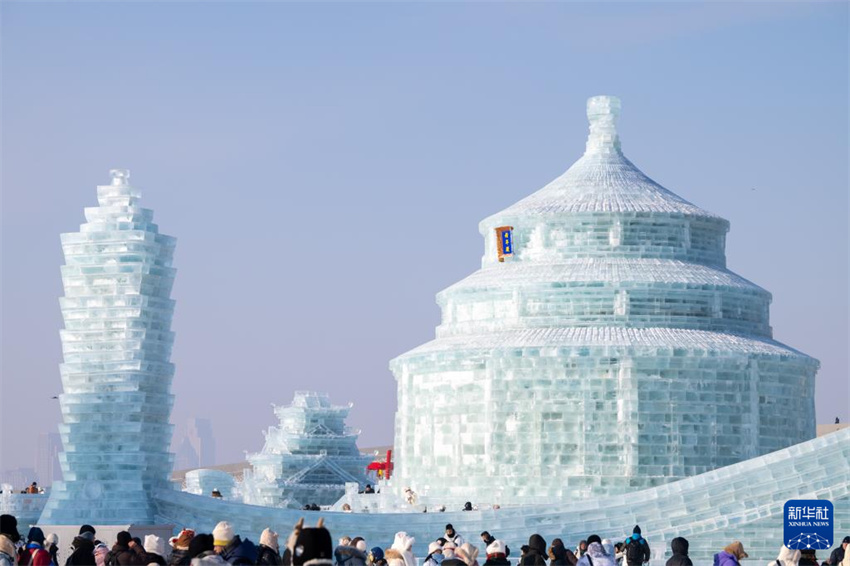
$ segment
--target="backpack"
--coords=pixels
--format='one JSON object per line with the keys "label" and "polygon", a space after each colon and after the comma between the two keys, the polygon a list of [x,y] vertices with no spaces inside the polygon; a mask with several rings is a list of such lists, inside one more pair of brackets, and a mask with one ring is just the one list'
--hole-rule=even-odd
{"label": "backpack", "polygon": [[634,536],[627,539],[625,557],[628,565],[641,565],[645,560],[644,540],[639,536],[636,539]]}

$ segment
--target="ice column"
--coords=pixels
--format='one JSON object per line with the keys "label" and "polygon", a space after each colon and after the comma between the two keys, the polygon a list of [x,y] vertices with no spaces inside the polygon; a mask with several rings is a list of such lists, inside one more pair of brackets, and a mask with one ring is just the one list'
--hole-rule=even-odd
{"label": "ice column", "polygon": [[170,327],[175,302],[169,298],[176,271],[171,264],[176,239],[158,233],[152,211],[138,206],[139,191],[130,186],[127,170],[113,170],[111,184],[97,188],[99,206],[84,209],[87,222],[76,232],[60,236],[66,263],[61,269],[65,295],[60,301],[65,327],[61,334],[64,362],[60,369],[63,387],[60,402],[63,424],[59,425],[65,452],[59,455],[65,481],[54,484],[51,496],[39,522],[45,524],[153,524],[152,490],[167,484],[173,457],[168,452],[172,430],[169,421],[173,398],[169,391],[175,367],[169,362],[174,336]]}

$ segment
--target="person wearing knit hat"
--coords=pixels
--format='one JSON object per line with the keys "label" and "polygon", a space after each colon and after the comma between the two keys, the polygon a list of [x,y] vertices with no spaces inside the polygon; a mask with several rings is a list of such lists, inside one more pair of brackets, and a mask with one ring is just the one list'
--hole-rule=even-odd
{"label": "person wearing knit hat", "polygon": [[510,562],[507,558],[506,553],[506,546],[504,542],[494,538],[491,543],[486,548],[486,560],[483,566],[510,566]]}
{"label": "person wearing knit hat", "polygon": [[428,554],[424,561],[423,566],[439,566],[442,562],[444,558],[442,550],[442,546],[439,541],[430,542],[428,549]]}
{"label": "person wearing knit hat", "polygon": [[58,556],[58,549],[59,539],[57,533],[49,533],[45,539],[45,548],[51,556],[51,562],[55,565],[59,565]]}
{"label": "person wearing knit hat", "polygon": [[279,534],[269,528],[266,528],[261,534],[258,549],[258,553],[257,564],[264,565],[279,565],[283,564],[279,551]]}
{"label": "person wearing knit hat", "polygon": [[176,539],[173,545],[173,549],[168,561],[169,566],[185,566],[190,564],[191,558],[189,555],[189,546],[191,541],[195,535],[194,531],[190,529],[183,529],[175,539]]}
{"label": "person wearing knit hat", "polygon": [[162,566],[166,566],[167,563],[165,558],[166,552],[165,542],[161,537],[151,534],[145,536],[143,548],[147,555],[148,565],[153,564],[157,564]]}
{"label": "person wearing knit hat", "polygon": [[222,558],[227,562],[231,564],[256,564],[257,554],[258,554],[257,547],[248,539],[242,540],[240,536],[234,533],[232,526],[227,521],[221,521],[216,526],[213,532],[215,551]]}

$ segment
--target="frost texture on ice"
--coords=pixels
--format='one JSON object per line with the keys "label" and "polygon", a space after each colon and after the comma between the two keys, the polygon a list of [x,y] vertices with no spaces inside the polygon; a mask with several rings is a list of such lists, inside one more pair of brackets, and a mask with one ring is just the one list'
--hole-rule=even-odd
{"label": "frost texture on ice", "polygon": [[127,170],[112,170],[112,184],[96,188],[99,206],[85,209],[86,222],[77,233],[62,234],[61,239],[65,260],[62,277],[65,295],[60,301],[65,328],[61,333],[64,361],[60,369],[63,387],[60,403],[63,421],[59,428],[64,448],[60,458],[64,481],[55,483],[40,520],[42,524],[152,524],[155,509],[150,498],[153,490],[167,485],[173,458],[168,452],[172,431],[169,419],[173,398],[169,391],[175,367],[169,361],[175,333],[170,330],[174,301],[169,298],[176,271],[171,264],[176,239],[159,233],[151,211],[138,206],[139,191],[129,185]]}
{"label": "frost texture on ice", "polygon": [[355,443],[360,432],[346,426],[345,421],[352,406],[333,406],[326,394],[298,391],[291,405],[273,408],[280,426],[269,428],[265,435],[265,443],[261,452],[249,455],[248,460],[254,470],[245,470],[242,486],[244,502],[257,505],[300,508],[305,504],[332,505],[345,494],[345,483],[355,483],[363,487],[368,482],[364,471],[373,458],[361,455]]}
{"label": "frost texture on ice", "polygon": [[[693,205],[652,181],[623,156],[615,126],[621,103],[614,97],[593,97],[587,102],[590,131],[586,153],[563,175],[539,191],[480,223],[486,247],[480,270],[438,294],[442,317],[435,339],[390,362],[398,384],[394,488],[412,487],[424,504],[529,504],[621,494],[670,482],[765,454],[814,437],[814,378],[819,362],[774,340],[769,321],[770,293],[726,269],[725,242],[729,222]],[[513,254],[499,262],[497,227],[513,226]]]}

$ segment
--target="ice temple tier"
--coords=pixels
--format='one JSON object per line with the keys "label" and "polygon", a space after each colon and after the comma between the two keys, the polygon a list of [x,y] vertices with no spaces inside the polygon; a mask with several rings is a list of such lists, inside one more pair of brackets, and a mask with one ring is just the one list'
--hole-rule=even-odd
{"label": "ice temple tier", "polygon": [[327,395],[307,392],[296,392],[291,405],[273,408],[280,422],[279,427],[270,427],[266,434],[265,444],[261,452],[248,456],[254,471],[247,470],[243,484],[245,502],[258,505],[299,508],[305,504],[332,505],[345,494],[345,483],[356,483],[363,487],[367,483],[366,468],[373,458],[361,455],[355,443],[360,432],[345,426],[345,420],[352,406],[332,406]]}
{"label": "ice temple tier", "polygon": [[616,127],[621,102],[615,97],[597,96],[586,104],[590,128],[585,154],[561,176],[528,197],[480,222],[479,229],[485,243],[481,269],[436,295],[443,314],[435,339],[391,361],[398,387],[395,449],[398,456],[394,485],[414,488],[423,503],[463,503],[531,504],[627,493],[713,470],[808,440],[815,436],[814,381],[818,361],[774,340],[769,322],[770,292],[726,269],[725,240],[729,222],[690,203],[651,180],[623,155]]}

